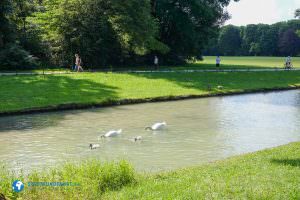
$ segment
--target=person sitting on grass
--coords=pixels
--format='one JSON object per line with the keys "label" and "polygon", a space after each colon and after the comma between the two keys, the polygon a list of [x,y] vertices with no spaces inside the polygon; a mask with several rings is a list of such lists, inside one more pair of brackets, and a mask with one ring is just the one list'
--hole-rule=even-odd
{"label": "person sitting on grass", "polygon": [[220,66],[221,60],[220,56],[217,56],[216,61],[216,67],[219,68]]}
{"label": "person sitting on grass", "polygon": [[78,71],[83,71],[83,69],[81,65],[82,63],[82,61],[79,55],[80,54],[75,54],[75,59],[76,57],[75,62],[75,66],[74,71],[80,72]]}

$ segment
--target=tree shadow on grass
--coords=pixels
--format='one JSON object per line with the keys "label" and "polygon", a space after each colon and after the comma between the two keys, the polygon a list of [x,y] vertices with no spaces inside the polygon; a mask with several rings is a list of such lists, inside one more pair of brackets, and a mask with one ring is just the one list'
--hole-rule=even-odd
{"label": "tree shadow on grass", "polygon": [[[118,99],[117,90],[118,88],[103,84],[84,76],[69,75],[57,76],[50,75],[52,76],[25,76],[1,77],[0,82],[0,90],[3,95],[0,96],[1,106],[1,110],[20,110],[32,108],[46,108],[54,105],[73,104],[90,104],[102,102],[107,102]],[[60,121],[64,119],[65,112],[61,112],[58,114],[51,115],[43,114],[2,117],[0,117],[0,132],[12,130],[20,130],[36,128],[42,128],[55,125]]]}
{"label": "tree shadow on grass", "polygon": [[271,160],[272,163],[291,166],[297,167],[300,167],[300,159],[275,159]]}

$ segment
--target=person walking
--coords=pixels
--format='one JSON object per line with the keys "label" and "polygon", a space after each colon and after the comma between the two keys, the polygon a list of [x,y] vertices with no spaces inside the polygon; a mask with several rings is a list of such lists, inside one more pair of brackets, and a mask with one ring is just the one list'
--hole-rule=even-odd
{"label": "person walking", "polygon": [[156,69],[157,71],[159,67],[159,60],[157,56],[155,56],[154,59],[154,65]]}
{"label": "person walking", "polygon": [[219,68],[220,66],[221,60],[220,56],[217,56],[216,61],[216,67]]}
{"label": "person walking", "polygon": [[80,72],[78,71],[83,71],[83,69],[81,65],[82,63],[82,61],[79,55],[80,54],[75,54],[75,64],[74,71]]}

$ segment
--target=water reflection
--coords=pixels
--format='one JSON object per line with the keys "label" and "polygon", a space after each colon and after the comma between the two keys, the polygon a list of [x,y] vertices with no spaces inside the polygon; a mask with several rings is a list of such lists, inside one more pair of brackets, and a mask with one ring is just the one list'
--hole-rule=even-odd
{"label": "water reflection", "polygon": [[[0,118],[0,160],[5,162],[17,169],[22,168],[26,170],[57,164],[65,160],[77,161],[91,157],[103,160],[128,159],[141,171],[164,170],[194,165],[219,159],[234,155],[280,145],[300,140],[300,90],[262,94],[255,94],[181,101],[134,105],[79,111],[71,111]],[[108,130],[122,128],[124,132],[120,137],[98,141],[97,137]],[[164,131],[152,133],[143,129],[157,121],[164,121],[168,122],[168,128]],[[100,143],[102,148],[92,151],[88,148],[88,143]],[[144,139],[140,142],[134,143],[131,139],[139,134]]]}

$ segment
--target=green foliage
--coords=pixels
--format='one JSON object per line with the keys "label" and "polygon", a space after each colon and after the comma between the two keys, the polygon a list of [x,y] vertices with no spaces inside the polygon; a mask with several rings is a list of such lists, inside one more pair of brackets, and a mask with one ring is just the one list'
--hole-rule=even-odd
{"label": "green foliage", "polygon": [[295,18],[300,18],[300,8],[296,10],[295,13]]}
{"label": "green foliage", "polygon": [[[13,199],[19,198],[26,199],[81,199],[99,199],[105,192],[109,191],[118,190],[127,185],[134,184],[135,182],[135,172],[131,165],[124,161],[112,163],[105,163],[95,160],[88,160],[78,164],[72,163],[67,163],[60,167],[53,168],[44,172],[32,172],[27,175],[13,173],[4,167],[0,168],[1,181],[0,184],[0,193],[4,193],[6,197]],[[28,182],[72,182],[73,186],[59,187],[51,187],[47,186],[43,187],[33,187],[29,188]],[[25,190],[19,194],[12,192],[11,185],[14,180],[21,180],[25,185]]]}
{"label": "green foliage", "polygon": [[175,0],[176,1],[162,0],[158,1],[152,0],[153,14],[157,19],[160,27],[160,41],[167,45],[170,49],[170,52],[164,56],[164,60],[168,63],[177,63],[183,62],[187,59],[194,57],[200,56],[208,40],[215,34],[218,27],[220,25],[228,18],[228,14],[224,11],[224,7],[231,1],[227,0],[198,1],[200,0],[185,1]]}
{"label": "green foliage", "polygon": [[1,0],[0,3],[0,48],[2,48],[8,43],[14,41],[15,38],[14,31],[13,27],[9,20],[9,16],[13,15],[12,14],[12,4],[10,0]]}
{"label": "green foliage", "polygon": [[218,28],[229,16],[225,9],[231,0],[192,1],[144,0],[130,0],[121,2],[117,0],[108,1],[102,0],[18,0],[14,1],[4,0],[0,3],[2,11],[0,17],[0,47],[10,42],[17,41],[21,48],[43,61],[56,66],[68,66],[73,65],[75,53],[80,53],[85,67],[95,67],[111,65],[146,64],[152,63],[153,55],[159,55],[161,63],[179,63],[195,57],[201,57],[201,53],[208,40],[215,34]]}
{"label": "green foliage", "polygon": [[[214,55],[218,54],[222,55],[233,56],[239,55],[246,56],[279,56],[296,55],[300,53],[299,46],[297,42],[297,37],[294,33],[300,29],[300,20],[291,20],[287,22],[280,22],[272,25],[260,24],[255,25],[253,24],[245,26],[238,27],[234,27],[230,25],[222,27],[219,33],[217,42],[215,38],[211,40],[210,44],[204,52],[207,55]],[[288,47],[291,50],[287,50]]]}
{"label": "green foliage", "polygon": [[21,69],[32,69],[37,66],[37,63],[34,57],[33,57],[26,51],[16,44],[8,44],[1,50],[0,51],[0,60],[1,66],[0,64],[0,69],[10,70]]}
{"label": "green foliage", "polygon": [[295,56],[300,50],[300,39],[297,35],[294,30],[290,29],[282,33],[282,36],[280,37],[279,44],[280,51],[284,54],[291,56]]}
{"label": "green foliage", "polygon": [[222,29],[221,29],[218,42],[219,48],[218,48],[222,53],[224,55],[239,55],[239,53],[241,45],[241,41],[240,32],[239,28],[231,25],[227,26],[226,26]]}
{"label": "green foliage", "polygon": [[121,3],[117,1],[92,0],[84,1],[78,0],[62,1],[45,1],[45,11],[36,13],[36,17],[31,20],[40,25],[43,31],[43,39],[50,42],[52,52],[57,64],[61,65],[65,65],[72,62],[74,53],[80,52],[86,66],[101,66],[109,64],[121,64],[129,55],[143,55],[152,50],[164,52],[168,50],[166,46],[161,43],[156,39],[158,28],[150,13],[150,3],[146,0],[132,0]]}

